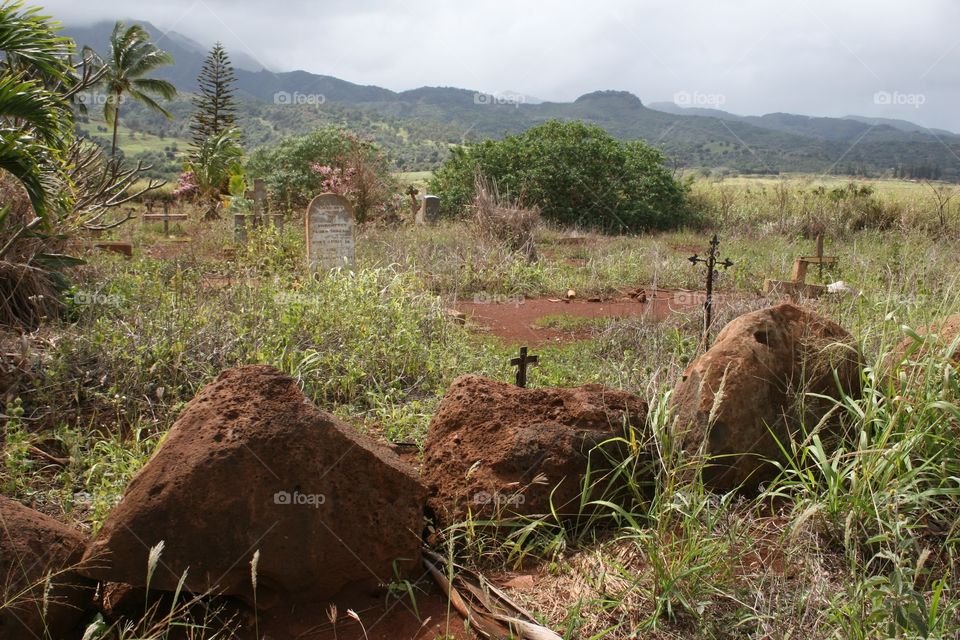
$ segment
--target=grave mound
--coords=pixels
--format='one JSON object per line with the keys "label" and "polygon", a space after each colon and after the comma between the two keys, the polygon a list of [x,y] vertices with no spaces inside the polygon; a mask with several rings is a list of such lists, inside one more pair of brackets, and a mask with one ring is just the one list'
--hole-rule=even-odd
{"label": "grave mound", "polygon": [[308,402],[292,378],[268,366],[250,366],[225,371],[189,403],[158,450],[131,483],[123,498],[85,552],[91,567],[84,574],[99,580],[144,586],[149,550],[163,541],[162,555],[150,582],[151,589],[173,590],[186,572],[186,591],[236,595],[252,603],[251,562],[258,553],[256,605],[264,607],[282,598],[329,598],[349,585],[362,589],[389,582],[418,566],[426,492],[412,471],[394,453],[357,434],[353,428]]}
{"label": "grave mound", "polygon": [[[751,491],[776,474],[776,467],[768,461],[783,461],[779,441],[785,448],[818,425],[840,393],[858,394],[861,359],[851,335],[837,324],[792,304],[783,304],[743,315],[731,322],[719,333],[713,346],[688,366],[671,399],[677,412],[674,437],[692,455],[704,454],[710,457],[702,472],[706,486],[721,490],[741,488]],[[835,424],[829,423],[826,435],[834,436]],[[834,379],[835,370],[841,383],[838,389]]]}
{"label": "grave mound", "polygon": [[[81,560],[86,542],[85,537],[71,527],[0,495],[0,612],[0,638],[71,638],[86,611],[92,608],[93,584],[76,573],[75,568]],[[49,588],[45,583],[49,575]]]}
{"label": "grave mound", "polygon": [[[910,361],[917,361],[932,352],[944,352],[960,335],[960,315],[955,315],[933,323],[916,331],[917,335],[920,339],[919,343],[912,337],[907,337],[897,344],[888,357],[886,366],[893,370],[909,365]],[[952,353],[952,359],[960,364],[960,346]]]}
{"label": "grave mound", "polygon": [[[525,389],[471,374],[456,379],[446,394],[429,427],[424,454],[423,476],[431,491],[430,506],[442,524],[454,524],[469,517],[486,518],[502,515],[541,515],[555,512],[562,520],[579,514],[582,485],[590,463],[595,479],[602,476],[602,469],[623,453],[621,436],[637,436],[644,440],[647,404],[637,396],[597,385],[568,388]],[[599,498],[604,487],[597,487],[592,498]]]}

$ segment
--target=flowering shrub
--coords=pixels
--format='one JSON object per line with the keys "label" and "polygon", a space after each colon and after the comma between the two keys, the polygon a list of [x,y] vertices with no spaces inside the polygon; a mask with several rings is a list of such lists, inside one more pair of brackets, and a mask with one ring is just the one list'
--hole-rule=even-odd
{"label": "flowering shrub", "polygon": [[270,190],[278,200],[289,202],[294,206],[305,206],[314,196],[324,192],[336,193],[347,198],[353,206],[357,222],[365,222],[370,216],[388,214],[398,211],[402,197],[396,197],[399,188],[391,173],[389,160],[379,147],[351,132],[337,128],[317,129],[305,136],[284,139],[276,147],[255,151],[246,166],[247,174],[252,178],[264,178]]}
{"label": "flowering shrub", "polygon": [[196,175],[192,170],[182,171],[178,178],[177,184],[173,192],[173,196],[178,199],[183,198],[190,198],[196,195],[198,191],[198,186],[196,180]]}

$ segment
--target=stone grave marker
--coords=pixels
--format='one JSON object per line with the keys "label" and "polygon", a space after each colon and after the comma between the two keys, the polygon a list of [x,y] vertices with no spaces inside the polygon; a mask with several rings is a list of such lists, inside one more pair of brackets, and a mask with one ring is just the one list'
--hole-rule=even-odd
{"label": "stone grave marker", "polygon": [[353,267],[355,251],[354,228],[354,215],[352,207],[347,199],[337,194],[325,193],[314,198],[308,207],[305,218],[307,257],[311,271],[327,270],[342,266]]}
{"label": "stone grave marker", "polygon": [[247,233],[246,222],[247,214],[240,213],[236,213],[233,215],[234,225],[234,242],[237,244],[245,244],[247,240]]}
{"label": "stone grave marker", "polygon": [[422,199],[420,209],[416,217],[416,223],[421,225],[426,224],[432,224],[436,222],[439,217],[439,212],[440,200],[438,196],[432,195],[425,195]]}
{"label": "stone grave marker", "polygon": [[266,212],[267,208],[267,191],[264,179],[257,178],[254,181],[253,199],[256,206],[260,208],[261,212]]}
{"label": "stone grave marker", "polygon": [[258,220],[264,220],[266,224],[272,224],[273,226],[282,230],[284,221],[284,217],[283,213],[279,211],[273,212],[270,211],[267,188],[264,180],[259,178],[254,180],[253,198],[254,204],[253,211]]}

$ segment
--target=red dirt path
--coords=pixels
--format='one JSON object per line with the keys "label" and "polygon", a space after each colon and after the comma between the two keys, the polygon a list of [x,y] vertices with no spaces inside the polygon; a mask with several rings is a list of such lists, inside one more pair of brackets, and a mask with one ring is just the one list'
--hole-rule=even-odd
{"label": "red dirt path", "polygon": [[662,320],[676,313],[696,313],[701,307],[705,298],[703,293],[689,291],[660,289],[655,293],[651,290],[647,290],[647,302],[640,302],[627,296],[594,302],[577,299],[567,302],[553,298],[528,299],[520,302],[500,303],[463,302],[456,304],[456,309],[466,314],[468,321],[498,337],[508,344],[523,343],[530,346],[541,346],[551,343],[567,342],[588,338],[591,332],[589,328],[578,329],[544,328],[535,326],[536,321],[544,317],[561,315],[585,318],[612,318],[642,316],[654,321]]}

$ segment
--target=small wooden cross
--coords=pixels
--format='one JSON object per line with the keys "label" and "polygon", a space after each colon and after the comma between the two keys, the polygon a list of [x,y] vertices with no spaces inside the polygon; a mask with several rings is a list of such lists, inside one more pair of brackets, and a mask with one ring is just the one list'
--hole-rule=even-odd
{"label": "small wooden cross", "polygon": [[538,355],[528,355],[528,349],[525,345],[520,348],[519,356],[510,360],[511,366],[517,367],[516,380],[516,386],[525,388],[527,380],[527,366],[531,364],[538,364]]}
{"label": "small wooden cross", "polygon": [[812,264],[818,265],[819,269],[819,276],[822,283],[824,265],[834,265],[837,261],[837,257],[833,256],[825,256],[823,246],[823,235],[818,235],[816,239],[816,255],[800,257],[795,263],[792,278],[793,283],[804,283],[806,276],[808,266]]}
{"label": "small wooden cross", "polygon": [[171,221],[180,222],[188,220],[188,214],[170,213],[168,204],[165,200],[163,203],[163,214],[145,213],[142,217],[144,223],[150,222],[163,221],[163,227],[164,235],[169,235],[169,224]]}

